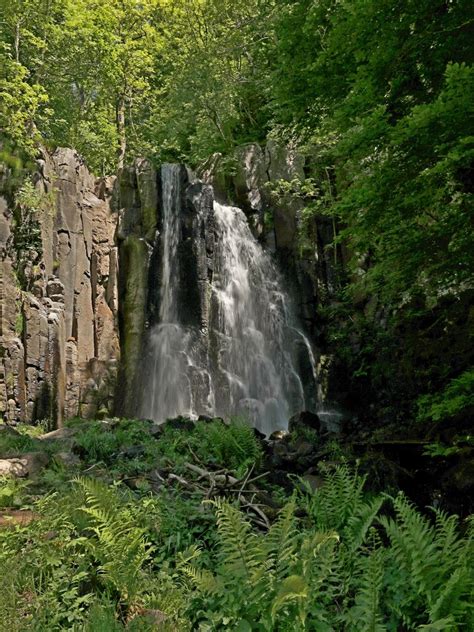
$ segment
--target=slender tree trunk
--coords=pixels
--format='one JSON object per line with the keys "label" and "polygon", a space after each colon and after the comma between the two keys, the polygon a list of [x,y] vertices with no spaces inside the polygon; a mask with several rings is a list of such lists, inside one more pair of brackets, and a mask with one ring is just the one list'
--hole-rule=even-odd
{"label": "slender tree trunk", "polygon": [[[327,180],[329,193],[331,198],[331,205],[333,206],[335,202],[331,181],[331,177],[328,169],[325,167],[325,172]],[[333,213],[332,217],[333,239],[336,240],[337,234],[337,228],[335,215]],[[337,245],[338,244],[334,243],[333,250],[334,260],[334,264],[337,265],[338,259],[337,249]]]}
{"label": "slender tree trunk", "polygon": [[121,171],[124,166],[127,144],[126,139],[125,116],[125,98],[122,94],[118,100],[116,108],[116,125],[118,136],[117,163],[117,170]]}
{"label": "slender tree trunk", "polygon": [[20,59],[20,22],[19,20],[16,24],[14,42],[15,57],[15,61],[19,63]]}

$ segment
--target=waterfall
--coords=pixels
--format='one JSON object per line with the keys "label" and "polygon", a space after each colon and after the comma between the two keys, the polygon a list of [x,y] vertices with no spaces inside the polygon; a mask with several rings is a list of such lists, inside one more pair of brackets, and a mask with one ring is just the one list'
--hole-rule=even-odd
{"label": "waterfall", "polygon": [[[247,418],[253,425],[266,434],[285,428],[291,415],[313,405],[305,401],[305,392],[298,358],[301,354],[301,340],[307,355],[307,363],[313,370],[314,360],[310,343],[298,327],[289,298],[284,291],[281,277],[271,257],[252,235],[245,215],[240,209],[213,202],[206,211],[197,210],[189,230],[189,221],[185,224],[179,165],[164,165],[161,170],[162,190],[162,220],[160,240],[160,266],[161,272],[158,322],[150,329],[145,379],[146,386],[142,414],[159,422],[179,415],[194,416],[202,414],[225,417],[238,416]],[[207,276],[201,287],[199,299],[203,306],[201,322],[190,323],[187,314],[190,307],[182,287],[184,275],[180,259],[191,251],[195,253],[195,265]],[[183,237],[186,228],[193,235],[186,242]],[[316,390],[312,371],[312,390]]]}
{"label": "waterfall", "polygon": [[188,351],[189,335],[179,323],[178,308],[178,296],[179,264],[178,249],[180,233],[180,175],[178,166],[165,164],[162,168],[162,214],[163,218],[160,297],[159,322],[151,331],[150,342],[152,353],[152,365],[144,411],[149,417],[161,421],[183,414],[192,415],[192,391],[188,375],[188,367],[191,361]]}

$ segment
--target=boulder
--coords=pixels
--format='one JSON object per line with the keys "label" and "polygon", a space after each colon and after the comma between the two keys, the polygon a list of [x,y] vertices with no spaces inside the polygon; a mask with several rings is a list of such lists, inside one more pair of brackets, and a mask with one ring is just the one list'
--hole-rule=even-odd
{"label": "boulder", "polygon": [[49,464],[50,458],[48,454],[44,452],[37,452],[24,453],[21,460],[26,460],[26,465],[28,476],[32,477],[37,475],[43,469]]}
{"label": "boulder", "polygon": [[284,439],[289,435],[288,431],[284,430],[276,430],[270,435],[269,440],[272,441],[280,441]]}
{"label": "boulder", "polygon": [[303,411],[296,414],[289,420],[288,431],[291,433],[297,433],[301,430],[307,428],[313,429],[319,433],[321,430],[321,421],[318,415],[309,411]]}
{"label": "boulder", "polygon": [[195,423],[193,420],[182,417],[178,417],[174,419],[169,419],[162,425],[168,428],[182,430],[191,431],[195,429]]}
{"label": "boulder", "polygon": [[292,451],[296,460],[311,455],[315,450],[315,445],[301,438],[298,438],[295,442],[291,444]]}
{"label": "boulder", "polygon": [[144,455],[146,451],[146,447],[143,445],[132,445],[123,449],[119,454],[119,458],[133,459],[140,457]]}
{"label": "boulder", "polygon": [[[204,415],[199,415],[197,422],[204,422],[208,423],[213,421],[213,417],[212,416]],[[222,421],[221,419],[220,421]]]}
{"label": "boulder", "polygon": [[148,431],[149,433],[152,437],[157,438],[163,433],[163,424],[153,423],[149,426]]}
{"label": "boulder", "polygon": [[23,478],[28,476],[28,461],[24,458],[10,458],[8,459],[0,459],[0,476],[12,476],[16,478]]}
{"label": "boulder", "polygon": [[58,452],[54,457],[54,460],[60,465],[67,469],[77,467],[82,463],[79,457],[71,452]]}
{"label": "boulder", "polygon": [[6,459],[0,459],[0,476],[12,476],[16,478],[20,478],[37,475],[43,468],[47,466],[50,460],[48,454],[41,452],[31,452],[23,454],[19,457],[14,457]]}

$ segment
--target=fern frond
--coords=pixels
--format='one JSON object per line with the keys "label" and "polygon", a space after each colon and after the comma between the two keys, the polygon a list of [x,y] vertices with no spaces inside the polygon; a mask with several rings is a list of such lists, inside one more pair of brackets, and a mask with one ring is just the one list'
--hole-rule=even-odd
{"label": "fern frond", "polygon": [[280,512],[276,521],[271,527],[264,540],[264,547],[266,555],[274,568],[275,578],[278,581],[289,574],[294,566],[297,556],[298,532],[295,525],[295,513],[296,501],[294,496],[283,508]]}
{"label": "fern frond", "polygon": [[376,497],[371,502],[359,504],[356,508],[353,515],[349,518],[347,527],[344,531],[344,539],[351,554],[353,554],[364,544],[368,532],[381,508],[384,501],[383,497]]}
{"label": "fern frond", "polygon": [[456,603],[462,595],[465,590],[467,584],[465,574],[462,569],[457,568],[444,585],[438,597],[435,602],[430,608],[429,616],[431,621],[436,621],[443,617],[444,614],[453,614],[458,604]]}
{"label": "fern frond", "polygon": [[85,494],[85,505],[79,509],[89,518],[91,531],[96,535],[95,539],[89,538],[87,544],[88,549],[98,562],[100,575],[117,589],[125,599],[134,594],[138,589],[139,580],[143,567],[150,557],[153,548],[147,540],[144,529],[137,526],[134,515],[121,499],[116,490],[112,489],[100,481],[86,478],[78,478],[74,480]]}
{"label": "fern frond", "polygon": [[350,471],[347,464],[343,463],[334,469],[323,472],[324,485],[313,494],[308,507],[308,511],[315,521],[316,528],[321,531],[341,530],[358,510],[363,501],[363,489],[366,478]]}
{"label": "fern frond", "polygon": [[339,537],[337,533],[333,532],[322,533],[316,532],[304,538],[300,550],[300,563],[302,575],[310,581],[315,590],[327,579],[328,575],[332,572],[336,546],[339,541]]}
{"label": "fern frond", "polygon": [[221,591],[222,585],[210,571],[199,569],[192,565],[183,565],[180,570],[189,578],[194,586],[201,592],[207,594],[215,594]]}
{"label": "fern frond", "polygon": [[262,561],[262,552],[260,548],[258,539],[252,530],[251,524],[245,518],[243,514],[235,507],[223,500],[218,499],[211,502],[216,509],[217,525],[221,546],[221,558],[227,566],[231,567],[234,572],[242,572],[249,578],[251,571]]}
{"label": "fern frond", "polygon": [[387,629],[383,623],[383,619],[380,610],[381,595],[383,587],[384,569],[384,552],[381,547],[377,547],[367,556],[361,557],[358,561],[355,581],[358,585],[355,600],[355,606],[352,608],[348,618],[352,630],[359,632],[383,632]]}
{"label": "fern frond", "polygon": [[105,520],[108,521],[112,519],[118,508],[119,504],[115,491],[110,488],[100,480],[92,478],[82,477],[76,477],[72,480],[81,490],[84,494],[87,507],[93,509],[100,511],[104,514]]}
{"label": "fern frond", "polygon": [[400,565],[410,574],[411,580],[418,590],[424,594],[428,594],[433,587],[433,583],[439,581],[439,572],[434,561],[436,555],[435,530],[428,520],[419,513],[402,493],[393,499],[393,504],[397,517],[396,521],[381,517],[380,522],[384,527],[390,539],[394,555]]}
{"label": "fern frond", "polygon": [[457,629],[457,627],[453,618],[454,617],[449,616],[449,617],[444,618],[428,624],[419,626],[417,629],[420,632],[442,632],[446,630],[451,632]]}
{"label": "fern frond", "polygon": [[[308,598],[309,589],[303,577],[296,575],[292,575],[285,578],[281,583],[277,594],[272,604],[271,611],[272,622],[275,621],[276,615],[282,608],[290,603],[295,602],[299,604]],[[299,613],[301,622],[304,623],[306,611],[300,609]]]}
{"label": "fern frond", "polygon": [[436,533],[435,537],[439,556],[448,563],[456,564],[458,558],[463,554],[463,550],[465,546],[465,542],[459,536],[459,519],[457,515],[449,515],[442,511],[434,510],[436,519],[435,527]]}

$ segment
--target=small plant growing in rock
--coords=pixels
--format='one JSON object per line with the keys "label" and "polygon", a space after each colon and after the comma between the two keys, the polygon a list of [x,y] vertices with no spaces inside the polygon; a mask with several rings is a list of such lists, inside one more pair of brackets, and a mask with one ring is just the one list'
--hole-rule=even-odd
{"label": "small plant growing in rock", "polygon": [[25,180],[15,195],[14,228],[13,236],[14,238],[14,246],[17,256],[16,269],[21,288],[25,290],[29,289],[29,277],[28,268],[37,265],[41,259],[42,251],[40,216],[42,201],[42,195],[34,186],[30,180]]}

